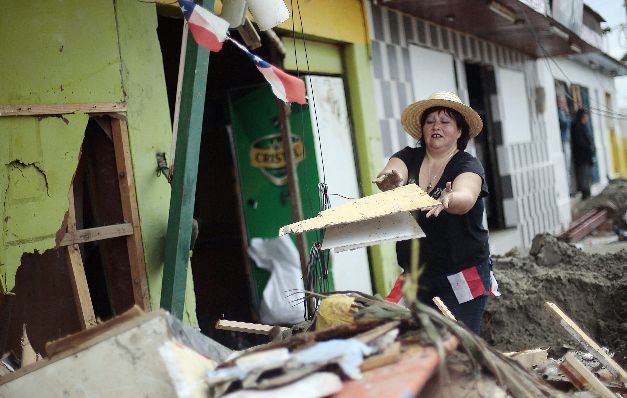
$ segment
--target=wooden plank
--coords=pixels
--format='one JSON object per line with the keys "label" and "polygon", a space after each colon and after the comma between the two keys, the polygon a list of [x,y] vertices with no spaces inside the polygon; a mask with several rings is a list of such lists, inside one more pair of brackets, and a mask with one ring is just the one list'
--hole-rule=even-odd
{"label": "wooden plank", "polygon": [[384,366],[394,363],[398,362],[401,357],[401,343],[397,341],[385,349],[383,353],[369,357],[364,360],[360,366],[361,371],[364,372]]}
{"label": "wooden plank", "polygon": [[[79,246],[75,244],[67,247],[66,260],[79,321],[82,329],[86,329],[95,325],[96,321],[88,285]],[[74,200],[74,187],[72,183],[70,187],[68,195],[68,213],[67,228],[69,233],[74,233],[76,230],[76,216]]]}
{"label": "wooden plank", "polygon": [[[220,320],[216,322],[215,329],[232,331],[255,334],[270,335],[273,330],[275,330],[276,326],[243,322],[226,320]],[[280,327],[281,332],[289,329],[284,327]]]}
{"label": "wooden plank", "polygon": [[8,105],[0,105],[0,117],[5,116],[23,116],[46,115],[52,115],[67,114],[79,112],[86,113],[101,113],[122,112],[127,110],[127,103],[74,103],[72,104],[30,104]]}
{"label": "wooden plank", "polygon": [[544,307],[549,313],[552,316],[559,321],[561,326],[576,340],[611,372],[614,376],[619,378],[623,383],[627,382],[627,372],[609,356],[607,352],[603,349],[591,338],[569,317],[556,305],[550,302],[545,302]]}
{"label": "wooden plank", "polygon": [[92,344],[92,340],[95,336],[99,336],[116,327],[144,314],[144,313],[137,305],[127,311],[103,323],[97,325],[89,329],[55,340],[46,343],[45,349],[48,357],[51,358],[61,353],[71,350],[75,350]]}
{"label": "wooden plank", "polygon": [[[209,60],[209,53],[204,48],[200,48],[194,40],[187,40],[185,51],[185,62],[182,83],[176,143],[175,164],[171,183],[172,187],[165,244],[165,253],[160,304],[162,308],[166,309],[179,319],[183,317],[187,285],[190,244],[195,198],[199,156],[202,132]],[[213,9],[214,0],[202,0],[197,3],[207,9]]]}
{"label": "wooden plank", "polygon": [[548,349],[544,349],[538,348],[539,349],[523,350],[525,351],[503,353],[503,355],[507,356],[515,360],[521,364],[524,368],[530,369],[542,363],[547,360],[548,356]]}
{"label": "wooden plank", "polygon": [[301,233],[316,229],[319,229],[377,218],[402,212],[411,211],[434,206],[439,203],[415,184],[409,184],[402,187],[364,197],[321,212],[318,216],[282,227],[279,231],[279,236],[291,233]]}
{"label": "wooden plank", "polygon": [[131,224],[133,229],[133,234],[127,236],[127,246],[133,290],[134,302],[145,311],[150,311],[150,304],[146,273],[140,222],[136,196],[136,192],[128,137],[128,133],[126,120],[116,118],[112,118],[111,123],[116,162],[124,221]]}
{"label": "wooden plank", "polygon": [[129,223],[124,224],[119,224],[80,230],[66,233],[65,235],[59,244],[59,246],[67,246],[76,244],[125,236],[133,235],[133,226]]}
{"label": "wooden plank", "polygon": [[444,315],[450,319],[455,320],[457,319],[454,316],[448,308],[442,301],[439,297],[438,298],[437,296],[432,299],[434,303],[443,314]]}
{"label": "wooden plank", "polygon": [[574,372],[577,376],[573,382],[577,388],[582,382],[582,378],[585,382],[585,387],[604,398],[617,398],[617,396],[612,392],[601,382],[596,378],[592,372],[588,369],[569,351],[564,357],[564,361],[570,366],[566,374],[570,377]]}

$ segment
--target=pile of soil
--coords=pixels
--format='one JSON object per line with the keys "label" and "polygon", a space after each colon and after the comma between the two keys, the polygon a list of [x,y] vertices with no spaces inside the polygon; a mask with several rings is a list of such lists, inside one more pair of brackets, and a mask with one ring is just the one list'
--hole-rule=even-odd
{"label": "pile of soil", "polygon": [[515,250],[494,258],[494,270],[502,296],[488,301],[481,334],[486,341],[503,351],[516,351],[550,346],[558,356],[562,347],[580,347],[555,320],[549,316],[543,305],[546,300],[555,303],[595,340],[615,354],[615,360],[623,365],[627,365],[627,250],[622,250],[616,253],[601,255],[590,255],[570,244],[558,240],[549,233],[535,236],[528,256],[522,256]]}

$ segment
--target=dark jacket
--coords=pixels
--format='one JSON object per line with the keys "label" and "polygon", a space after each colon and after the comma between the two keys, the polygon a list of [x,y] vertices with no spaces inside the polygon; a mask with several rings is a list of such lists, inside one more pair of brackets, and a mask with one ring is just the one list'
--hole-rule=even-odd
{"label": "dark jacket", "polygon": [[595,152],[588,127],[586,124],[578,123],[573,123],[571,130],[571,138],[573,159],[576,165],[583,164],[592,165]]}

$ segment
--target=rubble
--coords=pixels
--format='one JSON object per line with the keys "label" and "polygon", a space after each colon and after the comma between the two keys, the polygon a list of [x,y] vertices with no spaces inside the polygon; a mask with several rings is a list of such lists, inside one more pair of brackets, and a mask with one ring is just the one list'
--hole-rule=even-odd
{"label": "rubble", "polygon": [[482,336],[499,350],[516,351],[537,347],[551,347],[550,353],[557,358],[564,353],[564,347],[578,347],[577,343],[554,322],[542,307],[546,301],[553,301],[568,314],[595,340],[609,348],[610,352],[615,353],[614,359],[624,367],[627,362],[627,257],[627,250],[609,254],[587,254],[573,245],[561,241],[549,234],[542,234],[535,237],[528,255],[523,255],[516,249],[502,256],[494,256],[494,270],[502,294],[501,298],[489,300],[482,328]]}

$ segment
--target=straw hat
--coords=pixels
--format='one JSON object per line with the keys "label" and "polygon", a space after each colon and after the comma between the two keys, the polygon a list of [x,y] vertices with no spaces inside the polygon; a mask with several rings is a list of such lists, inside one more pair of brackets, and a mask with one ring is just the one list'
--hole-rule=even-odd
{"label": "straw hat", "polygon": [[483,125],[481,118],[472,108],[462,103],[459,97],[451,92],[442,91],[431,94],[428,99],[415,102],[406,107],[402,113],[401,118],[402,127],[413,137],[418,140],[421,138],[422,134],[420,123],[420,119],[423,112],[429,108],[441,106],[450,108],[459,112],[468,124],[469,128],[469,136],[472,138],[479,134],[482,129]]}

